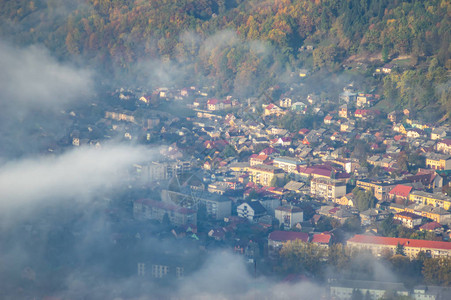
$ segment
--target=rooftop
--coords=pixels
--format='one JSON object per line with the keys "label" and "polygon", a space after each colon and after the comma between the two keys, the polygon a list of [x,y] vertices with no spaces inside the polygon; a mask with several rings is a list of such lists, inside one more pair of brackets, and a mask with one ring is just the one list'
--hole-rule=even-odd
{"label": "rooftop", "polygon": [[400,238],[386,237],[371,236],[363,235],[356,235],[350,239],[346,242],[369,244],[374,244],[385,245],[396,246],[400,244],[404,246],[419,248],[439,249],[446,250],[451,250],[451,242],[432,241],[426,240],[420,240]]}
{"label": "rooftop", "polygon": [[308,242],[309,237],[308,233],[299,232],[287,231],[274,231],[269,234],[268,240],[283,242],[291,241],[300,240],[304,242]]}

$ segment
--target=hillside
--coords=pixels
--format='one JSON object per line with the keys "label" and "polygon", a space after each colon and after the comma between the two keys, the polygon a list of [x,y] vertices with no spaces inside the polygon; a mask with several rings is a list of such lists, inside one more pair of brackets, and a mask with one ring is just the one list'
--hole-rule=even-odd
{"label": "hillside", "polygon": [[232,93],[248,96],[282,80],[284,74],[304,68],[335,73],[342,71],[342,66],[350,57],[377,58],[369,61],[370,67],[380,66],[396,57],[405,56],[411,58],[408,66],[395,70],[381,82],[386,98],[395,101],[399,107],[408,105],[419,110],[433,104],[451,113],[448,73],[451,69],[450,49],[451,39],[451,2],[444,0],[418,1],[362,0],[277,0],[269,1],[215,0],[153,1],[97,0],[61,1],[45,0],[0,1],[0,36],[21,45],[42,43],[60,58],[87,62],[111,73],[137,76],[147,67],[166,74],[169,80],[190,83],[195,73],[197,81],[211,80],[223,94]]}

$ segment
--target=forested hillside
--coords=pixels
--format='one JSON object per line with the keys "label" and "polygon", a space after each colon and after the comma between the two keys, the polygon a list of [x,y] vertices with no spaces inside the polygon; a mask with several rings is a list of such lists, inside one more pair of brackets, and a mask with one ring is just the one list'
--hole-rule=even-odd
{"label": "forested hillside", "polygon": [[[79,59],[100,66],[106,70],[120,70],[129,71],[144,61],[157,60],[173,64],[171,69],[183,73],[188,79],[193,78],[192,74],[211,79],[220,87],[223,93],[234,92],[245,95],[250,95],[271,83],[282,74],[303,68],[333,72],[340,72],[344,63],[351,57],[363,59],[374,56],[373,63],[381,65],[397,57],[408,57],[410,61],[409,67],[394,71],[383,80],[384,96],[400,105],[409,105],[418,109],[435,104],[451,112],[448,74],[451,68],[450,50],[451,38],[451,2],[446,0],[415,1],[383,0],[267,0],[182,0],[178,1],[160,0],[86,0],[82,1],[28,0],[7,1],[0,1],[1,35],[19,44],[42,43],[62,59]],[[310,51],[305,51],[305,46],[313,46]]]}

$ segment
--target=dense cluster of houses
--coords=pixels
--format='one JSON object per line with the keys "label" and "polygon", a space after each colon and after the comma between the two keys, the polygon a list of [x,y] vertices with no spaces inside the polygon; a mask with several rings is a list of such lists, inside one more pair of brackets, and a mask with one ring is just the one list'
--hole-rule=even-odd
{"label": "dense cluster of houses", "polygon": [[[304,241],[315,241],[319,233],[315,231],[315,218],[306,219],[300,204],[306,201],[317,203],[314,216],[337,219],[342,225],[350,218],[358,216],[363,226],[374,233],[378,223],[392,215],[396,223],[411,229],[429,231],[437,234],[437,239],[449,240],[451,198],[446,193],[451,181],[451,149],[450,128],[443,125],[427,124],[411,118],[408,110],[391,112],[387,116],[390,126],[371,127],[364,124],[385,118],[374,106],[381,99],[380,95],[357,92],[353,85],[345,87],[340,95],[338,109],[334,111],[325,111],[325,100],[317,95],[308,95],[304,101],[288,93],[282,95],[278,101],[263,102],[260,109],[257,99],[250,99],[244,104],[229,96],[223,99],[211,98],[194,89],[184,89],[179,92],[168,90],[159,91],[159,98],[179,100],[188,99],[187,107],[194,110],[196,117],[192,120],[193,128],[179,135],[194,137],[193,142],[184,149],[177,142],[161,153],[167,159],[140,166],[140,178],[146,182],[168,180],[176,176],[195,173],[201,182],[196,185],[185,183],[184,191],[165,191],[162,201],[188,210],[178,210],[151,200],[135,200],[135,217],[160,220],[165,213],[175,225],[189,225],[193,218],[176,216],[182,212],[189,214],[206,205],[208,218],[217,221],[235,216],[244,219],[251,224],[258,224],[266,228],[281,228],[289,234],[269,232],[268,239],[270,247],[292,240],[299,231],[310,233],[310,238],[299,238]],[[291,131],[274,121],[288,114],[303,115],[312,114],[323,119],[323,126],[313,129],[301,128]],[[420,248],[433,256],[451,254],[448,242],[422,241]],[[376,200],[367,211],[359,211],[355,195],[351,191],[353,187],[370,192]],[[220,240],[225,239],[230,228],[219,223],[211,223],[208,236]],[[365,160],[349,151],[348,142],[357,140],[368,146]],[[121,122],[137,122],[132,115],[108,111],[105,118]],[[374,237],[375,244],[366,248],[391,249],[394,241],[383,238],[378,240]],[[400,160],[406,149],[418,156],[421,163]],[[365,236],[356,236],[348,241],[349,247],[357,247],[357,240],[365,240]],[[417,243],[403,240],[398,242],[414,247]],[[191,159],[183,160],[186,150],[192,154]],[[409,172],[415,164],[421,167]],[[195,93],[204,97],[188,97]],[[412,250],[407,253],[417,253],[417,247]],[[270,239],[274,235],[278,236],[276,241]],[[327,239],[327,245],[334,239]],[[171,130],[169,126],[162,129]]]}
{"label": "dense cluster of houses", "polygon": [[[375,107],[382,98],[376,94],[359,92],[351,85],[347,85],[334,101],[312,94],[301,98],[294,90],[283,94],[277,99],[263,96],[242,101],[232,97],[211,98],[209,88],[157,89],[150,93],[136,93],[119,89],[115,94],[125,103],[135,97],[139,107],[134,110],[109,108],[96,125],[120,134],[125,139],[151,143],[152,139],[171,142],[159,148],[159,157],[133,167],[133,176],[137,183],[151,187],[155,193],[139,199],[133,199],[133,217],[140,221],[169,222],[173,227],[172,234],[177,238],[188,238],[204,244],[206,240],[229,244],[235,251],[253,260],[257,255],[275,257],[283,245],[298,240],[326,248],[334,242],[345,243],[349,249],[370,251],[377,256],[395,252],[398,245],[403,245],[406,256],[413,258],[422,250],[432,257],[451,256],[450,238],[451,202],[451,127],[439,124],[428,124],[413,118],[409,110],[391,112],[385,115]],[[377,229],[379,224],[388,218],[393,218],[394,224],[413,230],[429,232],[434,240],[422,240],[382,237]],[[335,220],[342,225],[356,218],[367,233],[339,241],[334,238],[334,229],[325,231],[320,225],[324,220]],[[185,118],[150,109],[162,102],[177,103],[195,115]],[[72,132],[69,143],[77,146],[96,143],[96,139],[90,137],[96,128],[87,131]],[[313,117],[316,125],[293,129],[279,121],[288,116],[294,118]],[[183,268],[152,265],[152,276],[159,278],[173,271],[177,277],[183,275]],[[374,199],[368,209],[361,211],[354,189],[370,192]],[[150,273],[144,264],[139,267],[140,274]],[[250,229],[254,238],[249,240],[245,228]]]}

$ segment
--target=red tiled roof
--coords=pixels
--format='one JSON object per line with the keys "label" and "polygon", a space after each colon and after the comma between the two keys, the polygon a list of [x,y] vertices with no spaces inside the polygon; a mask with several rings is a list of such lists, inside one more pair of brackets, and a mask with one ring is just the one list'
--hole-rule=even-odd
{"label": "red tiled roof", "polygon": [[320,234],[314,234],[312,240],[313,243],[328,244],[330,244],[329,243],[331,239],[331,235],[330,234],[326,234],[322,233]]}
{"label": "red tiled roof", "polygon": [[442,226],[442,225],[434,221],[435,222],[430,222],[425,224],[420,227],[421,230],[425,230],[429,231],[430,230],[434,230],[438,228],[441,228]]}
{"label": "red tiled roof", "polygon": [[266,110],[267,108],[268,110],[273,108],[276,106],[273,104],[268,104],[270,105],[266,106]]}
{"label": "red tiled roof", "polygon": [[265,161],[268,157],[268,156],[264,154],[261,154],[253,158],[257,159],[255,160]]}
{"label": "red tiled roof", "polygon": [[208,106],[209,105],[215,105],[219,103],[219,100],[214,98],[210,99],[207,101]]}
{"label": "red tiled roof", "polygon": [[403,185],[401,184],[399,184],[393,188],[389,193],[391,195],[399,196],[404,197],[408,197],[412,189],[412,187]]}
{"label": "red tiled roof", "polygon": [[260,152],[260,156],[262,154],[269,155],[275,152],[278,153],[279,151],[273,148],[269,147],[264,149]]}
{"label": "red tiled roof", "polygon": [[375,244],[396,246],[398,243],[404,246],[419,248],[427,248],[438,249],[451,250],[451,242],[432,241],[426,240],[420,240],[400,238],[384,237],[373,236],[359,235],[355,235],[354,237],[350,238],[347,242],[361,243],[366,244]]}
{"label": "red tiled roof", "polygon": [[451,146],[451,139],[444,139],[442,140],[438,143],[442,143],[448,145],[446,146]]}
{"label": "red tiled roof", "polygon": [[269,239],[270,240],[282,242],[298,240],[300,240],[304,242],[308,242],[309,237],[308,233],[299,232],[287,231],[274,231],[269,234],[268,240]]}
{"label": "red tiled roof", "polygon": [[395,214],[395,218],[410,219],[421,219],[422,217],[416,214],[410,212],[402,211],[400,212]]}

